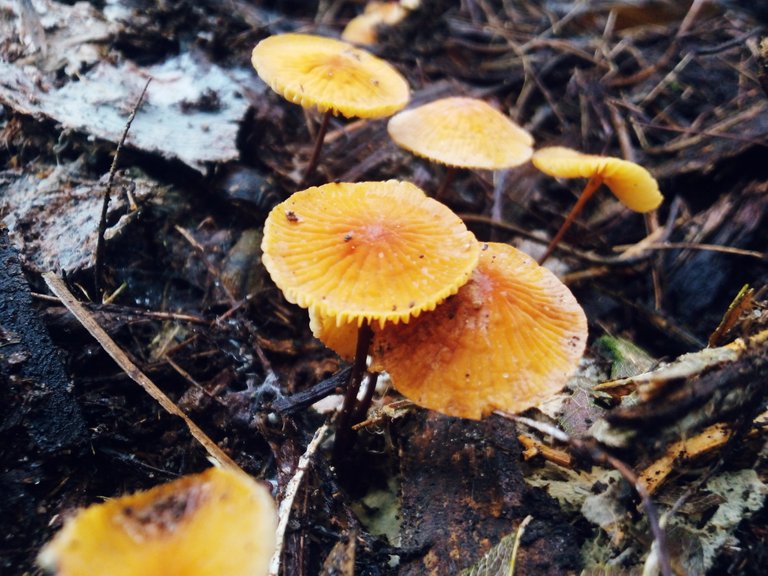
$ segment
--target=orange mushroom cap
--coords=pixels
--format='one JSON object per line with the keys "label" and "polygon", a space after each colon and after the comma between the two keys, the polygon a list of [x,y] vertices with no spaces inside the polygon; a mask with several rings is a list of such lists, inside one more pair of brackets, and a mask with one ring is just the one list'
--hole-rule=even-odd
{"label": "orange mushroom cap", "polygon": [[451,166],[495,170],[517,166],[529,160],[533,152],[533,139],[530,134],[507,117],[482,100],[463,97],[451,97],[434,101],[425,105],[398,113],[388,121],[388,130],[391,138],[400,146],[419,156]]}
{"label": "orange mushroom cap", "polygon": [[591,178],[599,175],[605,184],[620,201],[631,210],[638,212],[647,212],[655,209],[661,204],[663,197],[659,190],[658,183],[646,169],[633,162],[614,157],[587,154],[565,147],[554,146],[540,149],[533,154],[532,163],[541,171],[548,175],[563,178]]}
{"label": "orange mushroom cap", "polygon": [[479,245],[459,217],[442,204],[426,196],[422,190],[410,183],[392,180],[387,182],[331,183],[297,192],[270,212],[265,222],[262,246],[264,264],[275,283],[290,301],[306,308],[316,308],[322,314],[334,317],[338,323],[355,322],[359,327],[364,321],[401,322],[433,308],[467,281],[479,258]]}
{"label": "orange mushroom cap", "polygon": [[331,111],[346,117],[378,118],[388,116],[403,108],[410,99],[409,87],[405,79],[390,64],[353,45],[335,39],[303,34],[280,34],[263,39],[253,50],[252,63],[258,74],[273,90],[287,99],[304,107],[315,107],[321,112]]}
{"label": "orange mushroom cap", "polygon": [[480,261],[469,282],[432,312],[423,315],[407,325],[386,326],[376,333],[372,348],[373,370],[387,370],[395,388],[418,405],[453,416],[478,419],[496,409],[512,412],[522,411],[539,403],[561,389],[575,369],[584,351],[587,333],[586,315],[569,290],[548,270],[523,253],[508,245],[489,243],[480,256]]}
{"label": "orange mushroom cap", "polygon": [[207,576],[215,575],[242,576],[266,575],[276,544],[277,515],[274,503],[266,488],[241,472],[212,468],[203,473],[183,477],[164,485],[88,507],[66,522],[63,529],[42,550],[38,557],[38,564],[60,576],[90,576],[95,574],[114,576]]}
{"label": "orange mushroom cap", "polygon": [[316,308],[309,308],[310,328],[314,336],[318,339],[327,347],[331,349],[343,359],[351,362],[355,356],[359,331],[357,322],[351,321],[339,323],[335,317],[330,316],[323,314]]}
{"label": "orange mushroom cap", "polygon": [[401,22],[410,11],[399,2],[384,2],[372,1],[367,4],[363,13],[351,19],[345,27],[341,35],[342,40],[356,44],[369,45],[375,44],[377,40],[377,30],[379,26],[384,25],[390,26]]}

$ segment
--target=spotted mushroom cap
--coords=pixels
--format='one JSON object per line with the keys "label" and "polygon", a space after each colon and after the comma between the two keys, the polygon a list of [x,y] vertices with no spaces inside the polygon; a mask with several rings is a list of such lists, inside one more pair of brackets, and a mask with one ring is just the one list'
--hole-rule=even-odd
{"label": "spotted mushroom cap", "polygon": [[164,485],[90,506],[67,521],[61,531],[42,550],[38,557],[38,564],[60,576],[89,576],[95,574],[114,576],[209,576],[213,574],[225,574],[229,576],[258,576],[267,574],[270,560],[276,546],[275,535],[277,516],[274,503],[266,488],[241,472],[212,468],[203,473],[183,477]]}
{"label": "spotted mushroom cap", "polygon": [[261,41],[253,50],[252,63],[258,74],[273,90],[288,100],[307,108],[314,107],[321,112],[331,111],[346,117],[378,118],[388,116],[403,108],[409,100],[410,94],[407,82],[399,72],[388,63],[363,50],[343,41],[319,36],[289,33],[271,36]]}
{"label": "spotted mushroom cap", "polygon": [[395,388],[416,404],[448,415],[477,419],[495,410],[520,412],[545,400],[562,388],[575,369],[584,351],[587,334],[586,316],[569,290],[548,270],[523,253],[508,245],[489,243],[481,254],[480,261],[469,282],[432,312],[423,315],[407,325],[386,326],[376,333],[372,350],[373,370],[387,370]]}
{"label": "spotted mushroom cap", "polygon": [[591,178],[599,174],[605,184],[620,201],[631,210],[638,212],[647,212],[655,209],[661,204],[663,197],[659,190],[658,183],[646,169],[633,162],[614,157],[587,154],[565,147],[554,146],[540,149],[533,154],[532,163],[541,171],[548,175],[561,178]]}
{"label": "spotted mushroom cap", "polygon": [[479,247],[473,235],[452,211],[410,183],[392,180],[387,182],[331,183],[298,192],[272,210],[265,223],[262,247],[264,264],[274,281],[289,301],[335,318],[339,325],[350,321],[361,325],[363,321],[404,322],[426,310],[431,310],[468,280],[479,258]]}
{"label": "spotted mushroom cap", "polygon": [[388,130],[391,137],[399,146],[419,156],[451,166],[494,170],[513,167],[528,162],[533,152],[533,139],[530,134],[507,117],[482,100],[463,97],[450,97],[431,102],[422,106],[400,112],[388,121]]}

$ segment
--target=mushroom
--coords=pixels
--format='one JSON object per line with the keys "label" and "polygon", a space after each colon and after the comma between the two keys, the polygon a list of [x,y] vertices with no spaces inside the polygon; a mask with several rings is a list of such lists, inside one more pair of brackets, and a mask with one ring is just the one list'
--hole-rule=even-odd
{"label": "mushroom", "polygon": [[253,50],[252,63],[258,74],[273,90],[288,100],[305,108],[316,108],[323,116],[313,151],[303,178],[305,183],[315,169],[331,114],[340,114],[346,117],[379,118],[388,116],[403,108],[409,102],[410,94],[407,82],[390,64],[348,43],[333,39],[313,35],[289,33],[271,36],[261,41]]}
{"label": "mushroom", "polygon": [[97,574],[113,576],[208,576],[212,575],[245,576],[266,575],[276,543],[277,516],[273,500],[265,487],[240,471],[212,468],[202,473],[181,477],[173,482],[90,506],[65,522],[63,529],[42,549],[38,557],[39,566],[60,576],[86,576]]}
{"label": "mushroom", "polygon": [[388,121],[388,131],[392,139],[401,147],[419,156],[447,165],[449,169],[435,196],[441,198],[456,168],[471,168],[497,170],[518,166],[528,161],[533,153],[533,139],[530,134],[507,117],[482,100],[464,97],[448,97],[424,105],[397,113]]}
{"label": "mushroom", "polygon": [[539,260],[540,265],[547,259],[581,210],[586,203],[602,184],[606,185],[622,204],[634,211],[642,213],[654,210],[661,204],[663,197],[659,190],[658,183],[646,169],[633,162],[614,157],[587,154],[565,147],[554,146],[540,149],[533,154],[532,163],[541,171],[548,175],[561,178],[585,178],[589,179],[576,203],[547,247],[544,254]]}
{"label": "mushroom", "polygon": [[371,353],[373,359],[371,370],[387,370],[395,388],[416,404],[451,416],[478,419],[495,410],[520,412],[543,401],[562,388],[578,364],[586,344],[587,324],[584,312],[566,286],[550,271],[540,266],[529,256],[506,244],[488,243],[471,278],[459,291],[436,308],[407,324],[388,325],[377,331]]}
{"label": "mushroom", "polygon": [[363,13],[351,19],[342,31],[341,39],[345,41],[360,45],[372,45],[376,43],[378,34],[377,30],[379,26],[392,26],[402,21],[410,10],[398,2],[391,1],[385,2],[371,1],[366,6]]}
{"label": "mushroom", "polygon": [[435,307],[468,280],[479,258],[480,246],[460,218],[444,205],[428,197],[412,183],[391,180],[386,182],[332,183],[298,192],[272,210],[265,223],[262,246],[264,266],[288,300],[334,321],[339,325],[351,323],[358,327],[353,366],[345,400],[339,419],[337,445],[346,428],[365,369],[365,362],[373,332],[372,326],[403,323]]}

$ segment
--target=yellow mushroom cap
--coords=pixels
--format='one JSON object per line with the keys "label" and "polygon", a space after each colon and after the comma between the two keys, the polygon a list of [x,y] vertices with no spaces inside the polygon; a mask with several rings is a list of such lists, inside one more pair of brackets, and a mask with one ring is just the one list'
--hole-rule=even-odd
{"label": "yellow mushroom cap", "polygon": [[388,123],[388,130],[391,137],[398,145],[419,156],[451,166],[495,170],[517,166],[529,160],[533,152],[533,139],[530,134],[507,117],[482,100],[463,97],[451,97],[434,101],[419,107],[403,111],[392,117]]}
{"label": "yellow mushroom cap", "polygon": [[631,210],[638,212],[647,212],[655,209],[661,204],[663,197],[659,190],[658,183],[646,169],[633,162],[614,157],[587,154],[565,147],[554,146],[540,149],[533,154],[532,163],[541,171],[548,175],[563,178],[591,178],[599,175],[605,184],[620,201]]}
{"label": "yellow mushroom cap", "polygon": [[320,313],[334,317],[339,324],[351,321],[361,325],[363,321],[401,322],[433,308],[467,281],[479,257],[479,245],[459,217],[442,204],[428,197],[417,187],[409,183],[394,180],[385,182],[331,183],[297,192],[270,212],[265,222],[262,246],[264,264],[275,283],[290,301],[306,308],[317,308]]}
{"label": "yellow mushroom cap", "polygon": [[212,468],[203,473],[183,477],[164,485],[88,507],[66,522],[62,530],[43,548],[38,557],[38,564],[60,576],[90,576],[94,575],[125,576],[258,576],[267,574],[270,559],[276,546],[277,516],[274,503],[267,488],[240,472]]}
{"label": "yellow mushroom cap", "polygon": [[367,45],[375,44],[377,40],[377,28],[382,25],[390,26],[399,23],[408,13],[408,9],[398,2],[382,2],[372,1],[367,4],[363,13],[351,19],[344,29],[341,35],[342,40],[353,43]]}
{"label": "yellow mushroom cap", "polygon": [[304,107],[315,107],[321,112],[331,111],[346,117],[378,118],[388,116],[403,108],[410,99],[409,87],[405,79],[388,63],[353,45],[334,39],[311,35],[290,33],[271,36],[261,41],[253,50],[252,63],[260,77],[276,92],[288,100]]}
{"label": "yellow mushroom cap", "polygon": [[586,315],[569,290],[548,270],[523,253],[508,245],[489,243],[481,254],[480,261],[469,282],[433,311],[405,325],[386,326],[376,333],[372,350],[373,370],[387,370],[395,388],[418,405],[453,416],[478,419],[494,410],[518,412],[540,403],[562,388],[575,369],[583,353],[587,335]]}

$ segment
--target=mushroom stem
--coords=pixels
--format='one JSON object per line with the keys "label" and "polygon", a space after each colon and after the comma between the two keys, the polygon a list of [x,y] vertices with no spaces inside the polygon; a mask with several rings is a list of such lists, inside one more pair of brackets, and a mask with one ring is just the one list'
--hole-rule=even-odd
{"label": "mushroom stem", "polygon": [[445,174],[438,188],[435,193],[434,198],[440,202],[444,202],[444,197],[446,193],[447,189],[452,182],[456,174],[456,167],[448,166],[445,172]]}
{"label": "mushroom stem", "polygon": [[538,259],[538,264],[541,265],[547,260],[574,220],[579,214],[586,203],[603,183],[603,179],[602,174],[598,173],[591,177],[585,186],[580,196],[556,234],[549,243],[544,254]]}
{"label": "mushroom stem", "polygon": [[355,408],[352,418],[351,426],[354,425],[365,420],[373,398],[375,391],[379,375],[379,372],[369,372],[369,377],[367,386],[363,397]]}
{"label": "mushroom stem", "polygon": [[363,377],[366,371],[366,362],[368,353],[373,337],[373,331],[369,323],[366,319],[358,330],[358,335],[355,356],[349,378],[342,407],[337,418],[336,435],[333,451],[333,460],[338,463],[353,443],[354,435],[351,427],[353,418],[359,409],[357,397]]}
{"label": "mushroom stem", "polygon": [[306,168],[299,186],[305,186],[312,175],[318,163],[320,152],[327,130],[332,113],[330,109],[323,114],[320,126],[318,130],[312,154]]}

